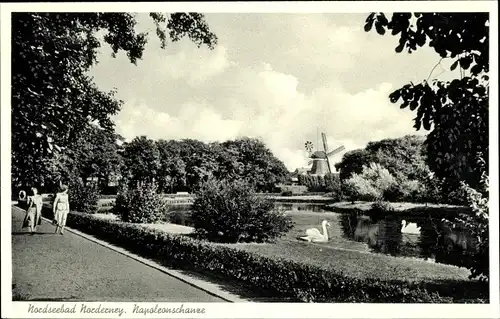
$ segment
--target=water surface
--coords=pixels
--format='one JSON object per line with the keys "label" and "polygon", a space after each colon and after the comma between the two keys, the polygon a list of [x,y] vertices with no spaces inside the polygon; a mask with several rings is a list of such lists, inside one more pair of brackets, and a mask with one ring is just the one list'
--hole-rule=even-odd
{"label": "water surface", "polygon": [[[307,229],[313,227],[318,229],[322,232],[321,224],[322,220],[328,220],[331,225],[327,229],[330,240],[324,245],[373,253],[390,255],[398,257],[412,257],[440,263],[457,265],[467,252],[472,252],[475,246],[473,238],[465,231],[452,230],[438,217],[432,216],[426,212],[409,216],[399,213],[382,216],[373,216],[357,213],[337,213],[326,210],[323,204],[276,203],[277,207],[292,217],[295,223],[294,229],[285,237],[291,240],[296,240],[300,236],[304,236]],[[190,212],[190,205],[177,205],[171,207],[170,221],[184,225],[191,226],[189,218]]]}

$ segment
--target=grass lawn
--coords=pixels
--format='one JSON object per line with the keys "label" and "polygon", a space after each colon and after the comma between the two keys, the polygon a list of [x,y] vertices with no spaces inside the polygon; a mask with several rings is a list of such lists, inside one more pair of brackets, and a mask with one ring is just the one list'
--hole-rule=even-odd
{"label": "grass lawn", "polygon": [[437,264],[409,258],[399,258],[378,254],[365,253],[357,251],[345,250],[313,243],[293,242],[285,239],[273,244],[223,244],[225,245],[271,257],[279,257],[290,260],[317,265],[343,273],[348,276],[358,278],[376,278],[386,280],[403,280],[413,282],[443,280],[468,280],[468,275],[471,273],[466,269],[448,265]]}

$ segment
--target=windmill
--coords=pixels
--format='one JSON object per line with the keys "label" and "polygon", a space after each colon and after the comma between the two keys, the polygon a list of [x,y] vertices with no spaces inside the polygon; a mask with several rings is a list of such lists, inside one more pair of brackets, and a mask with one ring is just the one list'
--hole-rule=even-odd
{"label": "windmill", "polygon": [[329,151],[326,135],[327,134],[321,133],[323,144],[323,151],[317,151],[313,153],[310,157],[311,159],[308,163],[310,166],[312,163],[312,167],[308,174],[315,175],[321,175],[323,176],[328,173],[332,173],[329,158],[330,156],[337,154],[345,149],[345,146],[340,146],[332,151]]}

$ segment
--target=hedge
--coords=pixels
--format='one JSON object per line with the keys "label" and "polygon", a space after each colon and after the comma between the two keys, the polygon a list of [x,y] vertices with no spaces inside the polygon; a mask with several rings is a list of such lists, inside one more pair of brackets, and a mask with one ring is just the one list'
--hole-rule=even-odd
{"label": "hedge", "polygon": [[[471,286],[466,287],[459,283],[449,285],[403,282],[405,281],[385,281],[377,279],[361,279],[349,277],[332,270],[309,264],[300,263],[278,258],[272,258],[234,248],[199,240],[186,236],[171,234],[137,225],[116,221],[100,219],[88,214],[72,212],[68,215],[67,224],[68,226],[134,252],[147,258],[151,258],[166,266],[180,269],[201,271],[243,282],[254,288],[273,292],[278,296],[300,300],[306,302],[351,302],[406,303],[438,303],[463,302],[462,299],[486,298],[485,296],[467,296],[466,291],[478,291],[477,283],[470,282]],[[52,212],[44,206],[44,215],[51,218]],[[471,302],[484,302],[486,299],[478,299]]]}

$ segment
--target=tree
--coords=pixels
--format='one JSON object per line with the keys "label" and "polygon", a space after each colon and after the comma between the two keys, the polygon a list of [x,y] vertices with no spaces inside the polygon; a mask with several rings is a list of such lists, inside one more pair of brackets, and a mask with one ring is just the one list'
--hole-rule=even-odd
{"label": "tree", "polygon": [[135,137],[130,143],[124,143],[124,150],[123,154],[125,166],[127,170],[129,183],[133,185],[139,183],[152,183],[158,180],[157,177],[160,167],[160,154],[155,142],[145,136]]}
{"label": "tree", "polygon": [[410,83],[395,91],[389,96],[392,103],[400,103],[401,107],[416,111],[414,126],[418,131],[421,127],[430,132],[426,141],[428,152],[428,162],[431,169],[439,178],[443,179],[448,190],[459,187],[459,181],[464,181],[473,188],[479,187],[481,177],[480,170],[476,163],[477,154],[484,157],[488,168],[488,112],[489,88],[489,13],[395,13],[389,21],[383,13],[372,13],[366,18],[365,30],[370,31],[374,25],[378,34],[385,34],[386,30],[391,30],[391,34],[399,36],[399,44],[396,48],[396,52],[401,52],[406,48],[410,53],[427,44],[437,52],[442,59],[454,59],[451,70],[460,69],[460,78],[445,82],[435,79],[430,80],[432,71],[428,78],[417,84]]}
{"label": "tree", "polygon": [[186,187],[186,165],[185,161],[181,156],[181,142],[173,140],[163,140],[161,139],[156,142],[160,157],[160,169],[158,174],[159,190],[165,192],[173,192],[180,187]]}
{"label": "tree", "polygon": [[67,147],[66,153],[73,158],[78,175],[82,180],[85,186],[89,178],[97,178],[99,185],[107,187],[110,177],[118,175],[123,164],[123,160],[119,152],[120,148],[117,143],[120,137],[108,131],[91,124],[88,129],[80,133],[75,143]]}
{"label": "tree", "polygon": [[236,156],[236,161],[241,164],[233,164],[239,169],[239,177],[245,179],[255,185],[256,190],[261,192],[266,191],[271,192],[275,185],[284,182],[287,178],[289,173],[283,162],[276,158],[274,155],[261,140],[246,137],[222,143],[222,147],[226,149],[230,154],[227,156]]}
{"label": "tree", "polygon": [[341,162],[335,164],[336,171],[340,171],[339,175],[341,180],[343,181],[351,177],[353,173],[357,174],[361,173],[363,169],[363,165],[367,165],[371,162],[373,162],[373,155],[367,151],[363,149],[360,149],[347,152],[343,155]]}
{"label": "tree", "polygon": [[410,53],[425,45],[429,38],[429,46],[433,48],[442,59],[449,58],[454,60],[450,69],[460,68],[460,77],[448,82],[433,80],[429,83],[433,69],[427,79],[418,84],[410,83],[395,91],[390,96],[391,103],[401,103],[401,108],[409,108],[417,113],[414,127],[418,130],[422,127],[430,132],[426,142],[428,150],[428,162],[431,169],[444,181],[443,185],[446,193],[457,188],[465,191],[470,205],[475,213],[474,217],[467,218],[456,224],[472,233],[477,238],[476,253],[463,264],[471,270],[472,277],[489,278],[489,254],[488,167],[489,137],[488,126],[489,77],[489,13],[397,13],[393,15],[390,22],[383,14],[372,13],[367,17],[365,30],[369,32],[374,24],[378,34],[384,34],[386,29],[391,30],[393,35],[399,35],[400,39],[395,51],[400,52],[406,47]]}
{"label": "tree", "polygon": [[368,166],[372,162],[380,164],[388,170],[392,175],[400,180],[424,180],[430,171],[426,161],[427,156],[424,142],[426,138],[413,135],[408,135],[400,138],[388,139],[369,142],[365,149],[351,151],[344,154],[342,161],[335,165],[337,170],[340,170],[340,176],[341,180],[347,180],[353,173],[360,174],[363,170],[363,166]]}
{"label": "tree", "polygon": [[182,142],[182,148],[181,153],[183,160],[186,164],[186,185],[190,191],[196,190],[204,180],[205,181],[214,174],[218,167],[218,163],[216,162],[215,157],[209,145],[201,141],[190,139],[184,139]]}
{"label": "tree", "polygon": [[[134,15],[127,13],[13,13],[12,18],[12,178],[13,186],[25,185],[29,182],[40,183],[47,182],[48,170],[53,157],[64,156],[65,148],[75,142],[79,132],[89,127],[90,123],[96,122],[102,128],[112,132],[113,124],[110,117],[119,111],[122,103],[114,98],[115,91],[101,92],[86,73],[97,61],[97,53],[101,44],[97,37],[98,31],[105,31],[104,42],[110,45],[113,51],[113,56],[122,51],[126,53],[130,61],[135,64],[141,59],[147,40],[147,34],[135,32],[136,19]],[[203,15],[196,13],[175,13],[171,14],[151,13],[150,15],[156,25],[156,32],[165,48],[169,39],[175,42],[186,36],[199,46],[205,45],[213,49],[218,39],[208,28]]]}
{"label": "tree", "polygon": [[385,139],[375,142],[369,142],[365,150],[373,155],[373,160],[389,170],[392,175],[401,179],[420,180],[424,178],[430,171],[426,161],[427,153],[424,145],[425,137],[413,135],[407,135],[403,137],[392,139]]}

